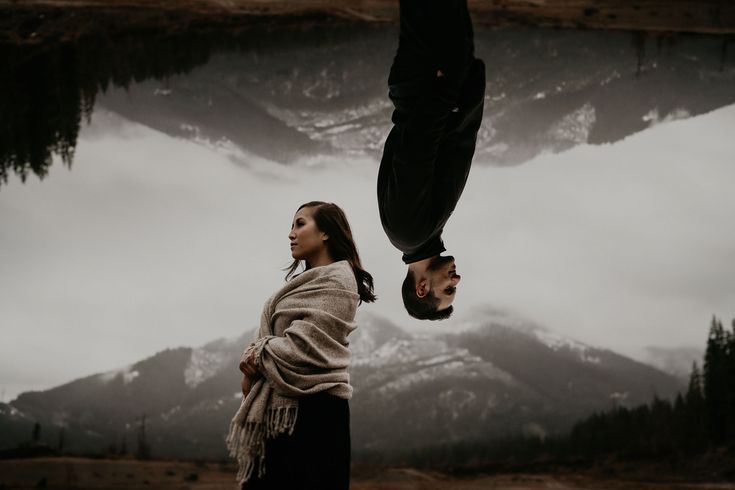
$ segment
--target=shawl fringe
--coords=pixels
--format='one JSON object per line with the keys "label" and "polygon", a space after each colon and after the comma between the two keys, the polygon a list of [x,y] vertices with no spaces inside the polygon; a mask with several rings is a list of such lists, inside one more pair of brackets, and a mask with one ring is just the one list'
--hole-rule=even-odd
{"label": "shawl fringe", "polygon": [[238,482],[242,484],[248,480],[256,470],[259,478],[265,475],[265,440],[273,438],[285,433],[292,435],[298,415],[298,405],[294,406],[273,408],[267,411],[265,420],[261,423],[251,421],[243,423],[236,416],[231,423],[226,441],[230,456],[237,460],[239,468],[237,475]]}

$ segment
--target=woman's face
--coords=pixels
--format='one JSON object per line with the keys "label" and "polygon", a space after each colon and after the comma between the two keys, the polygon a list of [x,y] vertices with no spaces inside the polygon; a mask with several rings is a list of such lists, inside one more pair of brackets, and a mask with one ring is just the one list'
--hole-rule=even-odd
{"label": "woman's face", "polygon": [[326,247],[327,235],[319,230],[313,218],[313,209],[309,207],[304,207],[297,211],[293,219],[291,230],[288,236],[290,241],[290,245],[292,257],[297,260],[307,260],[311,257],[317,257]]}

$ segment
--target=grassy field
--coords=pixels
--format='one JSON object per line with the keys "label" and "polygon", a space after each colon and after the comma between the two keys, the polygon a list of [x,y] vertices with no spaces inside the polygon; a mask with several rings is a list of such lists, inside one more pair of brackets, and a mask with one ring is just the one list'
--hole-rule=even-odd
{"label": "grassy field", "polygon": [[[234,480],[235,468],[231,465],[166,461],[104,460],[65,457],[11,460],[0,460],[0,490],[41,488],[60,489],[96,490],[100,489],[117,490],[157,489],[164,490],[230,490],[236,487]],[[375,470],[352,479],[351,490],[477,490],[484,489],[507,490],[539,490],[544,489],[567,490],[596,489],[621,490],[735,490],[735,483],[717,483],[652,480],[643,481],[602,478],[581,474],[516,474],[480,475],[464,478],[454,478],[438,473],[403,468]]]}

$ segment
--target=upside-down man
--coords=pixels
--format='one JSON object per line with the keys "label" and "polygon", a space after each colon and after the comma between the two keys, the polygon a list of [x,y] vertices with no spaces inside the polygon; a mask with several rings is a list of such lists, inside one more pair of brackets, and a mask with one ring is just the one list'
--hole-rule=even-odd
{"label": "upside-down man", "polygon": [[402,295],[407,312],[415,318],[435,320],[448,318],[453,310],[452,304],[460,280],[453,256],[441,256],[445,249],[442,238],[443,229],[462,193],[469,174],[483,111],[485,87],[485,67],[482,61],[474,57],[473,31],[466,0],[400,0],[400,33],[398,49],[389,74],[389,95],[394,105],[392,120],[394,125],[386,141],[379,171],[377,187],[381,222],[390,242],[403,253],[402,260],[409,267],[402,288]]}

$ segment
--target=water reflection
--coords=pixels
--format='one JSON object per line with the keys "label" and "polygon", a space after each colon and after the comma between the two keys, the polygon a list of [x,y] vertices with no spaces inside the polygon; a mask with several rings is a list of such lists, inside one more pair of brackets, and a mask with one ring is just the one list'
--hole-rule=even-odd
{"label": "water reflection", "polygon": [[67,165],[71,165],[82,119],[90,119],[98,93],[103,93],[112,86],[125,88],[149,78],[159,78],[186,71],[206,61],[212,48],[201,39],[160,39],[153,43],[149,39],[132,37],[115,42],[85,42],[75,45],[14,47],[0,45],[0,57],[3,61],[0,89],[4,95],[0,112],[0,180],[7,182],[8,174],[14,171],[23,181],[30,172],[40,177],[46,175],[54,153]]}
{"label": "water reflection", "polygon": [[[387,100],[385,82],[395,46],[396,33],[394,27],[361,25],[256,30],[236,36],[188,36],[160,38],[144,35],[111,42],[102,40],[62,46],[0,47],[3,98],[0,113],[0,184],[13,172],[24,180],[30,174],[45,176],[55,154],[70,167],[82,121],[90,117],[95,104],[170,135],[208,142],[226,142],[268,159],[287,164],[306,156],[320,154],[378,154],[389,126],[390,105]],[[478,142],[477,163],[503,165],[520,164],[543,152],[560,152],[581,143],[599,144],[617,141],[663,120],[700,114],[735,102],[735,60],[726,38],[699,36],[647,36],[642,34],[537,30],[477,31],[477,52],[488,63],[488,87],[485,119]]]}

